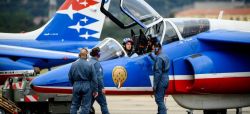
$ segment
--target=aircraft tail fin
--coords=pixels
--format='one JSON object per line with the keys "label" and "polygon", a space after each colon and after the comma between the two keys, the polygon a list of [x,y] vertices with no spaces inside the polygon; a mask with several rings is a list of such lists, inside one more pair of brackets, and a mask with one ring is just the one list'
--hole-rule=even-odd
{"label": "aircraft tail fin", "polygon": [[[56,13],[54,17],[45,25],[44,29],[39,36],[38,36],[36,40],[68,41],[95,41],[99,40],[103,26],[105,17],[104,14],[101,13],[100,8],[101,4],[101,0],[66,0]],[[109,6],[109,2],[108,2],[107,7]]]}

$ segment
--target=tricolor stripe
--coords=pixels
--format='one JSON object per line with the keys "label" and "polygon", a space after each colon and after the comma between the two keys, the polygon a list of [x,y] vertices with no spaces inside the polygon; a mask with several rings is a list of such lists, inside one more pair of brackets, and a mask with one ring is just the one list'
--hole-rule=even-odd
{"label": "tricolor stripe", "polygon": [[[208,91],[205,92],[218,93],[240,93],[249,92],[249,87],[250,72],[241,72],[239,73],[226,73],[206,74],[201,74],[193,76],[191,75],[178,75],[174,76],[172,75],[168,76],[170,77],[168,92],[172,94],[176,93],[180,93],[179,89],[183,89],[186,91],[181,91],[187,93],[191,90],[193,85],[191,84],[195,84],[195,88],[200,87]],[[121,94],[125,95],[129,95],[134,94],[132,95],[148,94],[152,94],[152,88],[151,86],[149,87],[122,87],[119,89],[115,87],[105,87],[106,93],[108,94],[117,95]],[[33,86],[32,88],[36,91],[46,93],[62,93],[71,94],[72,92],[72,87],[64,87],[56,86],[58,87],[52,86]],[[220,85],[219,89],[216,85],[220,84]],[[191,88],[187,90],[187,87]],[[217,88],[218,89],[211,89],[213,88]],[[179,92],[175,91],[178,89]],[[191,80],[195,80],[194,82]],[[234,84],[239,83],[237,85]],[[241,83],[239,84],[240,81]]]}
{"label": "tricolor stripe", "polygon": [[236,72],[234,73],[215,73],[203,74],[187,75],[169,75],[169,79],[172,80],[193,80],[194,78],[197,79],[201,79],[216,78],[237,78],[250,77],[250,72]]}

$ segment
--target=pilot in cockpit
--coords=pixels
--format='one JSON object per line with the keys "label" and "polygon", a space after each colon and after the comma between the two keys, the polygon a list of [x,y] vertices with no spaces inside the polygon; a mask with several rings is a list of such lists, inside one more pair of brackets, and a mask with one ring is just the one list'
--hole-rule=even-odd
{"label": "pilot in cockpit", "polygon": [[130,38],[124,38],[123,41],[123,47],[126,52],[128,56],[129,57],[133,55],[134,53],[134,49],[133,48],[134,46],[133,45],[134,43],[132,39]]}

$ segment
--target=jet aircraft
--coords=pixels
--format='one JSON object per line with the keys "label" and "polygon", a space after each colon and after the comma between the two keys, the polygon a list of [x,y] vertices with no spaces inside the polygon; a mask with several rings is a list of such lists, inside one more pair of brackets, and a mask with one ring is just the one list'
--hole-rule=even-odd
{"label": "jet aircraft", "polygon": [[[91,0],[67,0],[59,9],[51,20],[47,22],[44,26],[35,31],[24,33],[0,33],[0,85],[9,77],[14,76],[20,76],[27,73],[31,74],[34,73],[34,69],[35,67],[40,69],[49,68],[69,63],[77,59],[78,57],[78,53],[80,48],[91,48],[95,46],[99,41],[100,36],[104,21],[105,17],[101,12],[99,8],[101,4],[101,1]],[[110,2],[106,1],[106,8],[108,8]]]}
{"label": "jet aircraft", "polygon": [[[123,16],[135,21],[130,24],[125,23],[106,9],[102,0],[101,11],[121,28],[129,28],[137,24],[141,26],[140,35],[135,35],[132,31],[131,36],[138,41],[135,45],[139,45],[143,40],[147,40],[147,36],[158,36],[158,40],[163,44],[163,53],[170,58],[169,80],[169,86],[166,93],[172,95],[176,102],[181,106],[188,109],[201,110],[208,112],[212,110],[218,113],[224,113],[226,109],[250,106],[250,31],[250,22],[245,22],[228,20],[206,19],[182,18],[163,18],[148,4],[142,0],[121,0],[120,7]],[[136,57],[128,57],[122,46],[113,38],[107,38],[95,46],[101,48],[101,55],[100,59],[104,74],[104,82],[106,94],[117,95],[143,95],[152,94],[152,70],[153,60],[148,53],[143,54]],[[72,94],[72,86],[68,79],[68,72],[71,66],[71,63],[37,77],[32,81],[31,86],[35,91],[45,93]]]}

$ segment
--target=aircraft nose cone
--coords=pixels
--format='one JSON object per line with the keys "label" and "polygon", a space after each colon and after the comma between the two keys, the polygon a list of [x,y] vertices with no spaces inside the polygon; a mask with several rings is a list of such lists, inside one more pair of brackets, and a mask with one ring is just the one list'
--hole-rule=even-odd
{"label": "aircraft nose cone", "polygon": [[42,74],[33,79],[31,83],[31,86],[53,86],[51,87],[56,86],[70,86],[70,84],[68,78],[68,73],[71,66],[71,62],[70,64],[64,65],[55,69],[44,74]]}

